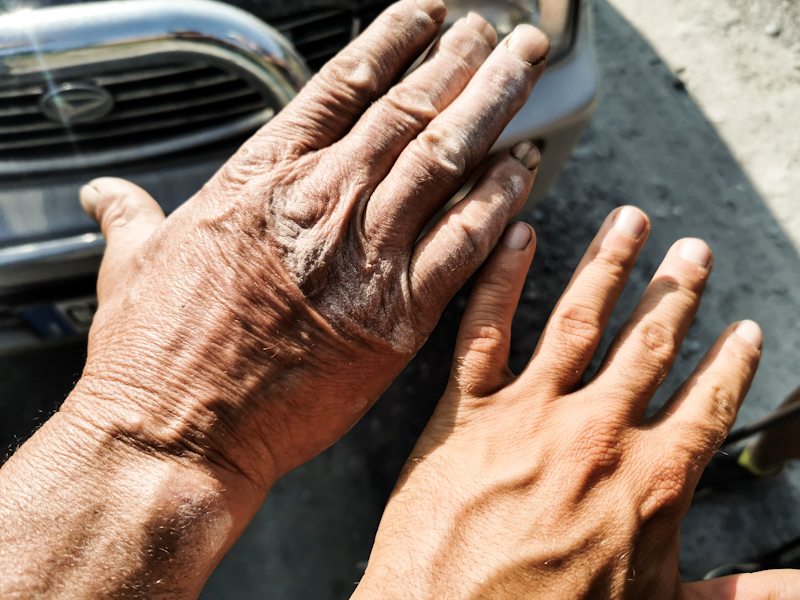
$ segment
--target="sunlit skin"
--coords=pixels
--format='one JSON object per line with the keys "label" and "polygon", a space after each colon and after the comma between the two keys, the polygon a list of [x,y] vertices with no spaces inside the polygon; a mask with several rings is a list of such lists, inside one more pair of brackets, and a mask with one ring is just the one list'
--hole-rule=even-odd
{"label": "sunlit skin", "polygon": [[[479,570],[506,587],[492,589],[492,598],[543,597],[543,588],[521,589],[514,537],[536,529],[554,534],[552,515],[567,515],[575,531],[592,533],[583,545],[573,534],[551,539],[551,553],[563,567],[550,563],[540,546],[529,546],[540,561],[529,575],[570,597],[619,597],[625,590],[676,589],[677,539],[673,530],[701,463],[731,422],[759,356],[753,336],[728,333],[719,351],[733,352],[727,410],[715,412],[707,395],[690,396],[683,420],[665,419],[698,429],[691,439],[703,453],[684,474],[688,452],[667,426],[659,433],[678,458],[659,474],[658,465],[637,462],[649,444],[641,424],[623,418],[625,409],[650,397],[614,367],[632,365],[651,378],[672,360],[666,352],[642,364],[649,348],[633,348],[609,363],[606,388],[627,389],[628,396],[593,405],[585,399],[594,392],[574,389],[605,317],[588,322],[567,307],[593,301],[609,310],[645,234],[619,233],[613,261],[591,260],[584,265],[542,338],[542,348],[524,377],[537,384],[524,389],[504,367],[511,312],[534,248],[531,241],[516,249],[496,242],[529,194],[540,155],[528,142],[498,153],[469,195],[418,241],[428,221],[463,184],[527,97],[544,68],[549,41],[535,27],[522,26],[499,44],[491,27],[476,14],[458,22],[441,39],[421,67],[398,82],[414,59],[438,36],[446,11],[439,0],[403,0],[390,8],[309,83],[296,100],[242,147],[198,194],[167,219],[147,192],[120,179],[97,179],[80,192],[83,206],[99,223],[108,243],[98,280],[99,309],[91,331],[85,372],[62,408],[0,469],[0,598],[193,598],[246,526],[277,479],[333,443],[366,411],[427,338],[449,299],[497,245],[499,249],[486,268],[461,332],[453,380],[388,509],[360,595],[382,597],[475,597],[482,582],[458,576],[455,564],[474,565],[477,552],[487,555]],[[756,599],[758,585],[777,591],[785,575],[771,574],[699,589],[697,598]],[[680,271],[696,296],[660,334],[679,344],[708,269]],[[419,511],[437,487],[460,492],[434,527]],[[570,393],[591,407],[602,435],[580,438],[587,418],[569,418]],[[476,470],[463,462],[500,432],[510,448],[505,456],[484,452]],[[523,491],[519,507],[495,501],[498,476]],[[394,562],[387,548],[402,530],[397,546],[428,536],[417,557],[399,551]],[[606,479],[587,504],[579,497],[599,464]],[[457,435],[447,435],[447,417],[463,409],[470,415]],[[482,496],[489,518],[455,518]],[[667,568],[648,568],[646,550],[657,546]],[[636,529],[669,507],[665,528]],[[563,459],[583,457],[590,456],[573,480]],[[553,439],[572,440],[564,457],[547,445]],[[509,531],[508,546],[476,546]],[[462,544],[442,543],[441,528],[449,528]],[[520,514],[526,500],[538,497],[537,511]],[[643,568],[629,587],[624,581],[632,565]],[[612,542],[600,552],[585,551],[602,538]],[[528,435],[546,421],[547,435]],[[570,368],[563,360],[582,347]],[[492,302],[492,289],[507,294]],[[581,285],[594,272],[591,289]],[[408,573],[404,588],[396,574]]]}
{"label": "sunlit skin", "polygon": [[668,253],[633,314],[618,333],[596,375],[584,384],[584,374],[600,342],[606,323],[649,232],[649,222],[640,210],[626,206],[608,216],[553,312],[527,367],[517,376],[507,368],[512,320],[536,243],[527,225],[512,225],[479,274],[460,327],[449,385],[410,457],[384,513],[366,573],[354,597],[359,600],[378,598],[509,598],[697,599],[790,598],[791,583],[800,584],[797,572],[782,572],[682,586],[678,569],[680,524],[703,468],[728,433],[760,359],[761,333],[756,323],[745,321],[730,326],[671,400],[653,418],[644,418],[645,408],[673,362],[696,311],[712,265],[710,249],[700,239],[679,240]]}
{"label": "sunlit skin", "polygon": [[147,597],[196,595],[209,573],[255,513],[275,480],[333,443],[369,408],[425,341],[450,298],[489,254],[505,227],[528,197],[540,155],[527,142],[497,155],[471,193],[418,242],[427,223],[467,179],[527,97],[544,69],[549,40],[533,26],[522,26],[501,43],[487,22],[475,14],[458,21],[439,41],[419,69],[397,81],[439,34],[446,12],[440,0],[404,0],[392,6],[308,83],[296,99],[238,151],[198,194],[167,219],[146,192],[120,179],[98,179],[82,190],[80,201],[101,226],[108,244],[98,281],[99,308],[90,335],[84,374],[62,408],[0,471],[0,559],[0,597],[25,589],[60,597],[129,594],[134,588]]}

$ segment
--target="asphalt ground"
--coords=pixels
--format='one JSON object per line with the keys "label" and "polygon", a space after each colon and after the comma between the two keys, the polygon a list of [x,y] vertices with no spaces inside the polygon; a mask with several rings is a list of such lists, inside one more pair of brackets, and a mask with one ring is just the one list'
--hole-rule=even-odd
{"label": "asphalt ground", "polygon": [[[652,233],[612,319],[599,356],[636,303],[670,244],[682,236],[704,237],[715,253],[715,266],[702,305],[676,363],[653,402],[653,410],[673,392],[728,323],[749,317],[761,323],[765,337],[762,365],[738,421],[743,424],[769,413],[800,380],[800,255],[713,126],[656,52],[610,5],[599,1],[594,9],[597,58],[602,78],[602,97],[594,119],[553,191],[528,217],[538,233],[538,246],[514,326],[511,364],[517,372],[526,364],[551,309],[605,215],[620,204],[636,204],[652,217]],[[244,536],[213,574],[201,598],[346,599],[362,573],[383,506],[401,466],[445,386],[457,327],[469,291],[465,289],[454,299],[428,343],[363,420],[337,444],[278,483]],[[694,503],[683,524],[681,567],[685,580],[696,579],[713,567],[764,551],[800,534],[800,468],[793,466],[772,485]],[[0,443],[11,448],[58,406],[80,374],[85,350],[81,343],[0,359]]]}

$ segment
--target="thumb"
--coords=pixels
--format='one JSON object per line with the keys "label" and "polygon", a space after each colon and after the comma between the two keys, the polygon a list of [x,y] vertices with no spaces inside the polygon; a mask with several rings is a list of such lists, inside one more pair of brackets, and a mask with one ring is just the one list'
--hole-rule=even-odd
{"label": "thumb", "polygon": [[508,384],[513,377],[508,365],[512,321],[535,249],[535,235],[530,225],[520,222],[510,225],[478,274],[459,330],[455,351],[453,376],[459,387],[477,397],[488,395]]}
{"label": "thumb", "polygon": [[119,282],[123,281],[126,272],[130,270],[132,257],[165,219],[164,212],[155,200],[145,191],[131,182],[116,178],[97,178],[80,189],[80,203],[89,216],[99,223],[107,244],[98,279],[98,297],[101,302]]}
{"label": "thumb", "polygon": [[701,581],[683,584],[684,600],[792,600],[798,598],[798,590],[800,590],[800,570],[786,569],[780,569],[734,575],[705,581]]}

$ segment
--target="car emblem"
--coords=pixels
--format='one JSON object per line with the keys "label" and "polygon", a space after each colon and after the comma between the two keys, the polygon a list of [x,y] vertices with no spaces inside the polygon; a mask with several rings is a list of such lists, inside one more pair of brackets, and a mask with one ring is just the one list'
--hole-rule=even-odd
{"label": "car emblem", "polygon": [[78,123],[86,123],[96,121],[107,115],[112,110],[114,103],[113,98],[109,92],[102,88],[90,84],[80,83],[65,83],[52,88],[41,96],[40,109],[51,120],[68,126]]}

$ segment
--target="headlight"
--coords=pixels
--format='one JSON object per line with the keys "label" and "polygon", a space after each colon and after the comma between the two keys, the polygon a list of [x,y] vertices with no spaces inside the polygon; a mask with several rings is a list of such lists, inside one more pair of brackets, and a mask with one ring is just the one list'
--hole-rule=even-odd
{"label": "headlight", "polygon": [[518,24],[529,23],[537,26],[549,37],[551,46],[547,61],[552,63],[570,48],[573,38],[573,28],[578,0],[446,0],[448,11],[445,27],[449,27],[457,20],[465,16],[470,12],[476,12],[486,19],[496,30],[500,38],[506,37]]}

